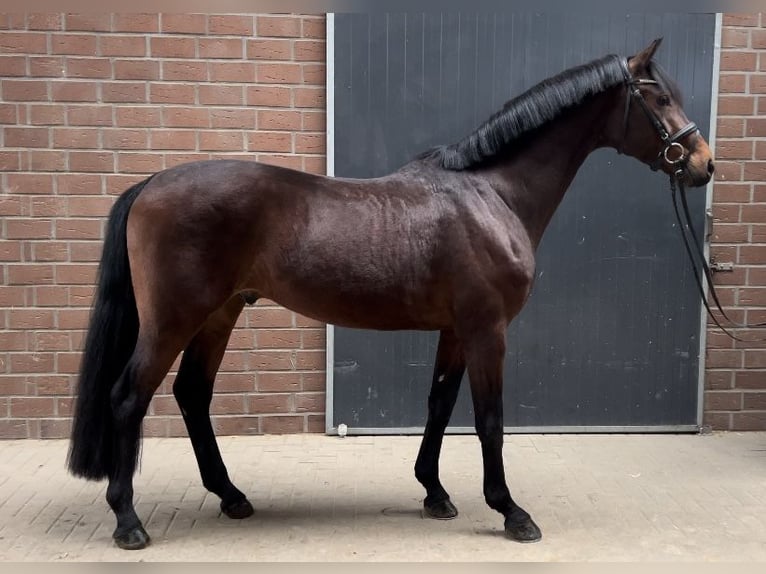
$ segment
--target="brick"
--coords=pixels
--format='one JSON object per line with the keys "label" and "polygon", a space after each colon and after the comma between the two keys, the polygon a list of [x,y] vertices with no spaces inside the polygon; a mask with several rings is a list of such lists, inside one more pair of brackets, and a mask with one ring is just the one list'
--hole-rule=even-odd
{"label": "brick", "polygon": [[326,81],[326,68],[324,64],[307,64],[302,66],[302,71],[303,83],[308,84],[324,85]]}
{"label": "brick", "polygon": [[161,125],[161,108],[155,107],[129,107],[128,106],[116,108],[116,125],[119,127],[156,127]]}
{"label": "brick", "polygon": [[26,417],[40,417],[51,416],[55,414],[54,409],[54,399],[49,397],[12,397],[10,401],[10,408],[11,416],[15,418]]}
{"label": "brick", "polygon": [[721,36],[721,48],[747,48],[749,44],[750,32],[746,30],[731,28],[723,28]]}
{"label": "brick", "polygon": [[56,81],[51,83],[51,97],[53,101],[70,102],[97,102],[97,89],[98,85],[94,82],[62,81]]}
{"label": "brick", "polygon": [[297,170],[302,170],[303,163],[303,159],[299,156],[268,154],[259,154],[256,159],[259,162],[270,165],[292,169]]}
{"label": "brick", "polygon": [[310,131],[325,132],[326,124],[326,114],[323,112],[304,112],[302,115],[302,129],[306,131]]}
{"label": "brick", "polygon": [[70,106],[66,107],[66,117],[70,126],[107,126],[112,124],[112,120],[113,110],[112,106],[104,106],[96,105],[94,106],[87,105],[83,106]]}
{"label": "brick", "polygon": [[742,351],[732,350],[712,349],[707,351],[706,368],[714,369],[731,368],[741,368],[743,361],[743,355]]}
{"label": "brick", "polygon": [[78,172],[114,172],[114,154],[110,152],[96,152],[98,151],[84,152],[71,152],[69,158],[71,171]]}
{"label": "brick", "polygon": [[70,418],[46,419],[40,419],[40,439],[57,439],[68,438],[71,432],[72,422]]}
{"label": "brick", "polygon": [[216,393],[228,393],[253,392],[255,389],[255,376],[250,373],[219,373],[216,379],[215,389]]}
{"label": "brick", "polygon": [[288,152],[292,151],[292,134],[284,132],[266,132],[261,131],[248,134],[248,143],[247,147],[248,151],[267,152]]}
{"label": "brick", "polygon": [[145,14],[131,13],[129,14],[113,14],[112,31],[117,32],[143,32],[154,33],[159,32],[159,14]]}
{"label": "brick", "polygon": [[304,428],[304,418],[301,416],[264,416],[261,420],[261,428],[263,433],[268,434],[287,434],[303,432]]}
{"label": "brick", "polygon": [[[714,242],[721,243],[746,243],[749,239],[749,233],[747,227],[737,224],[720,224],[716,223],[714,227],[712,236]],[[734,280],[740,280],[737,276]]]}
{"label": "brick", "polygon": [[749,203],[751,199],[751,186],[747,184],[735,183],[717,182],[714,187],[714,203]]}
{"label": "brick", "polygon": [[277,107],[289,107],[291,103],[291,96],[290,89],[285,87],[269,86],[252,86],[247,88],[246,95],[247,105],[252,106]]}
{"label": "brick", "polygon": [[65,70],[66,66],[66,62],[64,57],[29,57],[29,77],[61,78],[67,75]]}
{"label": "brick", "polygon": [[731,429],[731,414],[727,413],[715,412],[716,413],[704,412],[703,424],[710,425],[713,430],[727,430]]}
{"label": "brick", "polygon": [[215,416],[212,418],[214,430],[216,435],[239,435],[260,434],[260,417],[254,416]]}
{"label": "brick", "polygon": [[255,60],[292,60],[292,41],[279,39],[256,39],[247,41],[247,58]]}
{"label": "brick", "polygon": [[161,14],[161,32],[171,34],[207,34],[207,17],[203,14]]}
{"label": "brick", "polygon": [[256,25],[257,35],[261,37],[300,37],[301,19],[294,17],[272,16],[258,16],[256,19]]}
{"label": "brick", "polygon": [[716,162],[715,179],[716,182],[738,182],[742,180],[743,168],[742,162],[726,161],[721,160]]}
{"label": "brick", "polygon": [[301,65],[293,63],[259,63],[256,68],[256,78],[258,82],[270,84],[297,84],[301,82],[302,76]]}
{"label": "brick", "polygon": [[278,111],[264,110],[258,112],[258,129],[263,130],[273,130],[277,131],[282,130],[299,130],[301,126],[301,117],[300,112],[294,111]]}
{"label": "brick", "polygon": [[187,127],[208,128],[210,122],[208,110],[203,108],[181,108],[165,107],[162,111],[162,125],[166,127]]}
{"label": "brick", "polygon": [[758,50],[762,50],[766,49],[766,30],[760,29],[762,30],[755,30],[748,32],[751,34],[752,42],[752,48]]}
{"label": "brick", "polygon": [[[211,82],[226,82],[253,83],[255,80],[255,64],[247,62],[212,62],[209,67],[209,77]],[[201,90],[207,86],[201,86]]]}
{"label": "brick", "polygon": [[[24,351],[28,350],[27,337],[25,332],[21,331],[0,331],[0,348],[4,351]],[[17,394],[21,394],[26,391],[23,390],[24,385],[20,385],[22,388],[20,393],[9,393],[3,383],[3,379],[0,378],[0,395]]]}
{"label": "brick", "polygon": [[766,181],[766,161],[761,162],[744,162],[744,180]]}
{"label": "brick", "polygon": [[253,15],[210,15],[208,18],[208,34],[228,35],[237,36],[249,36],[253,34],[254,30]]}
{"label": "brick", "polygon": [[0,151],[0,171],[4,172],[11,171],[18,171],[21,166],[21,154],[17,151]]}
{"label": "brick", "polygon": [[[70,242],[70,258],[71,262],[96,262],[100,261],[102,246],[100,242]],[[92,295],[90,290],[83,293],[75,292],[70,288],[70,301],[83,297],[87,297],[86,305],[90,307],[90,299]],[[91,207],[90,211],[96,211],[98,206]],[[108,213],[107,209],[104,209],[103,217]]]}
{"label": "brick", "polygon": [[51,54],[94,56],[97,52],[97,37],[94,35],[72,34],[51,34]]}
{"label": "brick", "polygon": [[749,137],[766,137],[766,118],[754,118],[746,120],[746,128],[745,135]]}
{"label": "brick", "polygon": [[2,80],[2,92],[4,101],[18,101],[22,102],[39,101],[48,101],[48,82],[37,80]]}
{"label": "brick", "polygon": [[105,82],[101,84],[102,97],[102,101],[106,102],[121,103],[142,103],[147,102],[147,91],[145,82]]}
{"label": "brick", "polygon": [[111,31],[111,14],[87,14],[71,13],[65,15],[65,30],[90,31],[95,31],[106,32]]}
{"label": "brick", "polygon": [[103,136],[103,147],[106,149],[129,149],[140,150],[147,149],[148,135],[147,130],[125,129],[117,130],[105,130]]}
{"label": "brick", "polygon": [[294,45],[295,60],[298,61],[324,62],[326,58],[326,46],[324,41],[310,40],[297,40]]}
{"label": "brick", "polygon": [[0,53],[39,54],[47,54],[47,39],[46,34],[34,32],[5,32],[0,35]]}
{"label": "brick", "polygon": [[296,88],[293,90],[294,98],[294,103],[295,107],[304,108],[324,108],[326,104],[325,92],[325,88]]}
{"label": "brick", "polygon": [[[92,285],[95,281],[97,265],[80,264],[62,265],[60,264],[56,266],[56,283],[64,285]],[[67,328],[65,325],[61,324],[61,320],[65,313],[71,310],[59,310],[60,328]],[[87,313],[84,315],[87,317]]]}
{"label": "brick", "polygon": [[57,176],[58,193],[64,195],[69,195],[73,194],[80,195],[84,195],[101,194],[103,185],[101,176],[88,174],[62,174]]}
{"label": "brick", "polygon": [[[52,310],[42,309],[13,309],[9,311],[8,321],[9,329],[49,329],[54,327],[54,314]],[[14,372],[22,372],[20,371],[14,370]]]}
{"label": "brick", "polygon": [[197,161],[212,159],[209,153],[182,153],[180,154],[165,154],[164,158],[165,164],[165,169],[186,163]]}
{"label": "brick", "polygon": [[218,415],[222,415],[238,413],[245,413],[245,396],[238,394],[226,394],[224,395],[214,395],[210,407],[211,414]]}
{"label": "brick", "polygon": [[92,128],[55,128],[53,131],[53,147],[58,148],[81,148],[94,149],[99,147],[99,133],[98,129]]}
{"label": "brick", "polygon": [[196,91],[195,86],[181,83],[170,83],[165,82],[161,83],[153,83],[149,85],[149,101],[153,103],[170,104],[194,104],[196,101]]}
{"label": "brick", "polygon": [[62,172],[67,171],[68,167],[67,153],[63,151],[31,150],[26,153],[27,169],[31,171],[54,172]]}
{"label": "brick", "polygon": [[198,41],[198,49],[199,57],[205,59],[239,59],[243,58],[244,52],[242,39],[208,38],[200,38]]}
{"label": "brick", "polygon": [[49,240],[48,241],[36,243],[33,246],[32,260],[36,262],[63,262],[69,260],[69,250],[66,243]]}
{"label": "brick", "polygon": [[236,108],[211,108],[209,112],[210,124],[211,128],[229,128],[250,130],[254,130],[256,125],[256,110]]}
{"label": "brick", "polygon": [[137,153],[122,153],[118,155],[118,171],[125,173],[143,173],[148,174],[155,173],[163,169],[163,158],[160,154]]}
{"label": "brick", "polygon": [[62,197],[50,196],[34,196],[31,198],[31,215],[37,218],[42,217],[51,217],[60,216],[66,213],[66,199]]}
{"label": "brick", "polygon": [[292,404],[291,395],[287,394],[266,394],[262,395],[252,395],[247,397],[247,412],[251,414],[287,413],[292,411]]}
{"label": "brick", "polygon": [[737,371],[735,374],[735,388],[744,389],[766,390],[766,371],[748,370],[746,371]]}
{"label": "brick", "polygon": [[766,368],[766,349],[758,349],[754,350],[744,350],[744,368],[752,368],[761,369]]}
{"label": "brick", "polygon": [[47,239],[51,237],[52,224],[50,220],[32,219],[10,219],[5,222],[5,239]]}
{"label": "brick", "polygon": [[742,412],[738,413],[733,413],[732,420],[731,430],[738,431],[761,430],[766,428],[766,412]]}
{"label": "brick", "polygon": [[739,27],[753,27],[759,25],[759,21],[758,14],[746,14],[724,13],[722,19],[722,23],[724,27],[730,26]]}
{"label": "brick", "polygon": [[732,137],[743,137],[745,130],[745,120],[740,118],[718,118],[717,125],[717,134],[719,138]]}
{"label": "brick", "polygon": [[50,175],[44,174],[7,174],[7,185],[6,192],[16,194],[34,194],[53,195],[53,179]]}
{"label": "brick", "polygon": [[719,98],[719,116],[746,116],[753,115],[755,108],[755,97],[747,95],[721,95]]}
{"label": "brick", "polygon": [[206,62],[186,61],[162,61],[162,79],[172,81],[182,81],[186,82],[199,81],[206,81],[208,78],[208,67]]}
{"label": "brick", "polygon": [[60,125],[66,123],[66,109],[63,105],[34,104],[29,106],[29,122],[34,125]]}
{"label": "brick", "polygon": [[120,80],[158,80],[160,77],[160,64],[158,61],[144,60],[115,60],[114,65],[114,78]]}
{"label": "brick", "polygon": [[142,57],[146,55],[146,41],[144,36],[120,36],[100,35],[98,39],[98,54],[104,56],[121,56]]}
{"label": "brick", "polygon": [[55,237],[58,239],[101,239],[102,219],[78,219],[69,217],[65,219],[60,219],[55,222]]}
{"label": "brick", "polygon": [[200,150],[239,150],[243,149],[243,144],[244,138],[242,132],[230,131],[219,131],[217,132],[200,132],[199,137],[199,146]]}
{"label": "brick", "polygon": [[5,147],[40,148],[49,147],[50,143],[50,133],[49,129],[42,127],[7,127],[3,129]]}
{"label": "brick", "polygon": [[152,37],[150,50],[152,57],[161,58],[194,58],[196,55],[196,43],[193,38],[177,37]]}
{"label": "brick", "polygon": [[[35,305],[38,307],[60,307],[67,306],[69,297],[66,288],[62,288],[57,286],[42,286],[35,289]],[[62,350],[68,350],[68,343],[69,339],[67,333],[58,335],[66,339],[66,348]],[[63,349],[41,348],[36,348],[35,350],[43,351],[44,350],[61,350]],[[39,336],[41,333],[37,333]],[[50,333],[45,333],[49,335]]]}
{"label": "brick", "polygon": [[742,409],[742,393],[738,391],[709,391],[705,393],[705,411],[737,411]]}
{"label": "brick", "polygon": [[761,224],[766,223],[766,204],[749,204],[741,206],[741,215],[740,220],[744,223],[759,223]]}
{"label": "brick", "polygon": [[293,372],[263,372],[257,374],[257,390],[260,392],[297,392],[301,390],[301,374]]}
{"label": "brick", "polygon": [[[23,214],[22,199],[21,197],[10,197],[7,195],[0,195],[0,216],[18,216]],[[24,202],[26,203],[26,198],[24,198]]]}
{"label": "brick", "polygon": [[324,433],[326,427],[325,416],[324,414],[318,415],[313,415],[311,414],[307,416],[307,432],[312,433]]}
{"label": "brick", "polygon": [[322,39],[326,37],[326,26],[325,17],[313,19],[303,18],[302,21],[302,37],[307,38],[315,38]]}
{"label": "brick", "polygon": [[0,124],[15,124],[18,122],[17,105],[15,104],[10,104],[0,103]]}
{"label": "brick", "polygon": [[729,73],[727,74],[722,74],[720,79],[719,86],[720,93],[743,93],[746,91],[747,83],[747,75],[743,74],[733,74]]}
{"label": "brick", "polygon": [[219,84],[203,85],[199,86],[198,96],[200,104],[207,105],[242,105],[244,101],[244,90],[242,86],[235,86]]}
{"label": "brick", "polygon": [[27,72],[27,60],[25,56],[8,56],[2,55],[0,58],[0,77],[22,76],[26,76]]}
{"label": "brick", "polygon": [[295,398],[295,410],[299,413],[303,412],[320,413],[324,413],[325,409],[326,399],[325,393],[298,393]]}
{"label": "brick", "polygon": [[30,30],[44,30],[46,31],[61,30],[63,25],[63,18],[61,14],[45,13],[32,13],[27,15],[27,28]]}
{"label": "brick", "polygon": [[67,76],[79,78],[110,78],[112,74],[112,66],[111,61],[107,58],[66,58],[66,64]]}
{"label": "brick", "polygon": [[324,134],[309,134],[304,133],[295,135],[295,153],[320,154],[325,154],[325,138]]}
{"label": "brick", "polygon": [[172,130],[162,129],[164,130],[150,131],[150,149],[157,150],[192,150],[196,148],[196,132],[185,130]]}

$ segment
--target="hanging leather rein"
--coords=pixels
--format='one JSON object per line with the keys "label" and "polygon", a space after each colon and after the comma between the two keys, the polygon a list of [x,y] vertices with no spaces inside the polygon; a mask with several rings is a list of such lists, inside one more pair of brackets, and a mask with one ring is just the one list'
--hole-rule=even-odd
{"label": "hanging leather rein", "polygon": [[[649,107],[638,86],[645,85],[658,85],[657,81],[651,79],[633,78],[629,70],[626,58],[621,58],[621,63],[628,91],[624,114],[622,143],[619,150],[620,154],[627,135],[630,107],[634,100],[644,112],[662,140],[664,147],[650,166],[655,171],[659,169],[663,160],[673,168],[670,178],[670,182],[674,211],[684,242],[686,251],[694,271],[693,275],[703,303],[714,324],[732,339],[744,342],[760,342],[766,339],[743,339],[733,334],[722,325],[714,314],[708,302],[700,275],[705,275],[711,297],[722,316],[733,328],[757,328],[766,326],[766,323],[746,324],[733,321],[722,308],[713,281],[713,276],[705,257],[699,240],[692,224],[683,180],[688,160],[687,150],[679,141],[699,130],[695,122],[690,122],[679,130],[671,135],[660,120]],[[677,203],[680,194],[683,220]],[[691,242],[697,249],[692,249]]]}

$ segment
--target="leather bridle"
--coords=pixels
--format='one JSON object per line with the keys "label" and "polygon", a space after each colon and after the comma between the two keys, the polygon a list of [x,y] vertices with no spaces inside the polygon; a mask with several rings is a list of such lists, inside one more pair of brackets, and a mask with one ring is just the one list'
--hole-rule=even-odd
{"label": "leather bridle", "polygon": [[[689,209],[683,179],[689,155],[686,149],[679,141],[700,130],[694,122],[690,122],[675,133],[670,134],[656,114],[651,110],[640,90],[641,85],[659,85],[654,79],[633,78],[629,70],[626,58],[621,58],[620,61],[628,91],[625,107],[623,123],[623,137],[618,151],[622,153],[627,134],[631,101],[635,101],[642,109],[662,140],[664,146],[650,166],[655,171],[659,169],[663,160],[673,168],[670,177],[673,205],[677,221],[684,240],[684,245],[694,271],[693,274],[703,303],[714,324],[732,339],[745,342],[762,342],[766,339],[741,339],[722,326],[709,305],[700,276],[706,278],[710,295],[723,318],[734,328],[762,328],[766,323],[746,324],[733,321],[723,309],[715,289],[711,270],[701,249],[701,243],[691,223],[692,219]],[[679,210],[678,200],[679,194],[682,209]],[[698,249],[692,249],[692,243]],[[684,216],[682,221],[681,211]]]}
{"label": "leather bridle", "polygon": [[679,141],[700,130],[694,122],[689,123],[671,135],[662,122],[650,108],[640,90],[640,85],[659,85],[655,79],[635,78],[630,73],[627,62],[627,58],[619,58],[627,88],[627,94],[623,122],[623,136],[619,151],[622,153],[628,130],[629,117],[631,102],[635,101],[644,112],[663,142],[664,146],[650,166],[652,170],[658,170],[663,160],[673,167],[673,176],[680,181],[684,173],[688,156],[687,150]]}

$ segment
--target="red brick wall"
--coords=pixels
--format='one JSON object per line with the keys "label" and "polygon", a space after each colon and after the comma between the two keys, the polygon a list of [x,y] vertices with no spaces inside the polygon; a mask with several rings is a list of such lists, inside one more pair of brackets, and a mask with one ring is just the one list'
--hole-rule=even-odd
{"label": "red brick wall", "polygon": [[[314,172],[325,172],[325,22],[323,17],[254,15],[233,15],[0,14],[0,168],[2,172],[0,273],[0,437],[66,437],[81,343],[89,309],[105,217],[116,195],[146,174],[192,159],[230,157],[257,160]],[[223,363],[213,406],[217,431],[223,434],[317,431],[324,429],[324,326],[265,302],[244,311]],[[145,427],[148,435],[180,435],[186,433],[167,380],[152,405]]]}
{"label": "red brick wall", "polygon": [[[736,320],[754,323],[766,321],[766,17],[762,14],[726,14],[723,18],[718,130],[716,145],[717,167],[713,209],[714,219],[711,254],[718,262],[734,262],[734,273],[716,273],[719,294],[728,314]],[[766,429],[766,343],[736,343],[714,328],[708,331],[705,420],[715,428],[741,430]],[[766,328],[759,332],[750,330],[735,331],[743,338],[766,338]]]}

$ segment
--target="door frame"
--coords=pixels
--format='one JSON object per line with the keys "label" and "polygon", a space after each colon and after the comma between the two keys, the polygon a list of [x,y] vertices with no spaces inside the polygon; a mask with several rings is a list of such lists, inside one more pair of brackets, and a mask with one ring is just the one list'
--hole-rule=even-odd
{"label": "door frame", "polygon": [[[577,433],[647,433],[698,432],[703,428],[707,329],[707,311],[702,305],[700,311],[700,324],[697,396],[697,424],[683,425],[662,425],[588,426],[584,425],[504,427],[505,434]],[[335,13],[326,13],[326,175],[334,178],[335,146],[335,99],[335,48],[334,43]],[[716,139],[720,72],[722,13],[715,13],[715,21],[709,133],[708,144],[714,155]],[[334,423],[334,325],[326,324],[326,386],[325,431],[327,435],[338,435],[338,430]],[[423,433],[424,426],[391,428],[349,428],[349,435],[418,435]],[[705,222],[703,249],[706,260],[709,259],[711,220],[708,215]],[[711,178],[705,189],[705,208],[707,214],[711,214],[714,182]],[[447,427],[446,434],[475,434],[474,427]],[[709,295],[707,284],[703,284],[705,295]]]}

